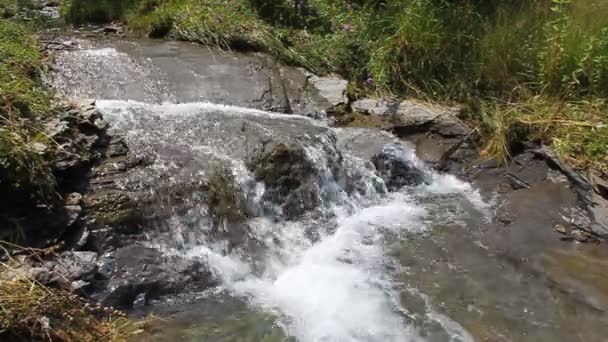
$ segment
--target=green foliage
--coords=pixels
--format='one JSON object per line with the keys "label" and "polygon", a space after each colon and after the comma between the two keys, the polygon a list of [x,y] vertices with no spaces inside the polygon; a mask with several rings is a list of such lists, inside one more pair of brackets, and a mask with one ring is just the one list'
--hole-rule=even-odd
{"label": "green foliage", "polygon": [[52,186],[51,177],[46,161],[47,138],[41,133],[40,121],[43,117],[51,112],[50,95],[42,88],[38,73],[42,62],[37,43],[32,32],[18,23],[6,20],[0,20],[0,188],[3,192],[22,188],[20,192],[32,197],[48,194]]}
{"label": "green foliage", "polygon": [[602,0],[573,1],[569,0],[554,0],[552,9],[555,18],[546,24],[546,41],[539,54],[541,61],[540,76],[544,86],[552,93],[563,93],[568,96],[587,95],[608,96],[608,1]]}
{"label": "green foliage", "polygon": [[0,0],[0,19],[7,19],[11,18],[15,16],[20,12],[25,10],[29,10],[33,7],[32,0]]}
{"label": "green foliage", "polygon": [[93,23],[103,23],[112,21],[122,19],[127,9],[128,9],[136,3],[136,0],[66,0],[62,2],[61,11],[64,17],[68,22],[76,24]]}
{"label": "green foliage", "polygon": [[246,2],[240,1],[206,0],[201,1],[181,0],[169,1],[171,2],[142,1],[126,16],[132,30],[155,35],[166,33],[172,37],[178,39],[199,42],[203,44],[216,46],[227,49],[235,48],[263,50],[279,54],[282,52],[280,39],[274,35],[271,26],[258,18]]}

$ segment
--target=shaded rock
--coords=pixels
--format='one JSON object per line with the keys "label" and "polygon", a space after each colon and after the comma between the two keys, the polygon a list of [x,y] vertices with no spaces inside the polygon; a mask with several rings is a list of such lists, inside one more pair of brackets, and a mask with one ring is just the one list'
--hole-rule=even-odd
{"label": "shaded rock", "polygon": [[600,175],[599,173],[593,171],[589,171],[591,172],[588,172],[588,177],[595,192],[603,197],[603,198],[608,199],[608,180]]}
{"label": "shaded rock", "polygon": [[[33,189],[22,188],[27,194],[19,195],[19,190],[3,193],[2,207],[6,214],[0,212],[0,238],[35,247],[40,247],[57,242],[68,230],[74,227],[82,215],[82,209],[76,199],[68,199],[64,204],[61,199],[72,193],[85,191],[88,186],[88,173],[90,169],[100,156],[99,151],[102,149],[107,136],[105,126],[96,126],[89,121],[93,119],[98,123],[102,120],[101,115],[87,103],[84,107],[72,106],[66,106],[60,115],[51,117],[43,125],[44,129],[43,133],[52,139],[52,144],[47,144],[44,148],[50,160],[49,165],[51,172],[45,180],[40,179],[41,183],[47,182],[54,185],[52,191],[56,191],[58,195],[41,203],[37,203],[32,197]],[[91,127],[83,127],[82,122],[89,122]]]}
{"label": "shaded rock", "polygon": [[541,146],[540,148],[532,150],[530,152],[540,157],[545,159],[550,166],[557,169],[563,173],[567,178],[577,186],[577,188],[585,192],[588,192],[592,190],[592,187],[586,179],[581,175],[563,163],[554,151],[550,147],[546,146]]}
{"label": "shaded rock", "polygon": [[372,158],[372,162],[380,175],[385,181],[389,190],[393,191],[401,188],[405,186],[416,185],[423,183],[425,178],[424,173],[419,166],[414,163],[414,151],[406,149],[403,145],[397,144],[389,144],[384,147],[381,152]]}
{"label": "shaded rock", "polygon": [[165,294],[183,292],[194,289],[202,289],[215,284],[211,272],[200,262],[182,259],[178,257],[165,257],[157,250],[137,245],[132,245],[117,250],[113,257],[113,270],[104,292],[98,295],[98,299],[105,305],[125,309],[131,308],[138,297],[143,295],[146,303],[153,299]]}
{"label": "shaded rock", "polygon": [[547,179],[549,169],[545,161],[531,153],[523,153],[514,157],[512,163],[505,169],[505,176],[509,181],[513,189],[529,188],[534,185],[538,184]]}

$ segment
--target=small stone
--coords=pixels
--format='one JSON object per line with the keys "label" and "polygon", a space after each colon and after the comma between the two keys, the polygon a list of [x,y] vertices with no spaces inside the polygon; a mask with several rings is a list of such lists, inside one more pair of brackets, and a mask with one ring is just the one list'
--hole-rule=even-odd
{"label": "small stone", "polygon": [[68,206],[77,206],[81,204],[83,196],[81,194],[74,192],[75,193],[71,193],[66,196],[66,200],[65,204]]}
{"label": "small stone", "polygon": [[567,228],[563,225],[561,224],[557,224],[554,226],[554,230],[559,233],[562,234],[567,234],[568,232]]}
{"label": "small stone", "polygon": [[72,291],[76,291],[83,290],[90,285],[90,283],[86,281],[82,280],[75,280],[77,281],[73,281],[70,286]]}

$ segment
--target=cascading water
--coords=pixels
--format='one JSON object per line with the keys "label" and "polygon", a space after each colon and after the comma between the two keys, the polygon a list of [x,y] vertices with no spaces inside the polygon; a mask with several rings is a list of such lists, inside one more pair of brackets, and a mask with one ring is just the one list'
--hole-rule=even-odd
{"label": "cascading water", "polygon": [[[166,253],[205,260],[221,282],[221,287],[231,295],[245,300],[252,308],[273,314],[285,333],[302,342],[391,341],[421,341],[445,336],[450,341],[468,341],[473,339],[458,324],[428,308],[422,318],[413,314],[400,298],[402,284],[397,275],[407,271],[392,256],[399,242],[425,234],[431,226],[462,221],[485,210],[484,200],[469,185],[449,175],[439,175],[425,168],[415,157],[412,149],[385,133],[375,132],[364,148],[356,146],[370,131],[350,129],[333,129],[307,118],[202,102],[174,103],[153,103],[178,98],[179,94],[165,94],[163,82],[151,82],[148,76],[155,72],[111,48],[83,50],[65,57],[58,66],[70,70],[57,73],[55,85],[67,95],[105,97],[96,104],[117,133],[125,136],[132,153],[153,160],[151,165],[130,175],[132,181],[144,188],[161,183],[177,186],[184,183],[206,183],[220,167],[229,170],[240,196],[244,197],[249,218],[244,224],[241,239],[256,243],[230,246],[215,234],[205,198],[198,195],[190,197],[187,212],[180,211],[168,222],[170,232],[153,236],[147,244],[160,248]],[[304,196],[314,195],[306,209],[294,217],[286,217],[287,204],[271,200],[264,196],[269,190],[248,167],[252,153],[269,143],[300,147],[304,152],[303,160],[315,174]],[[398,146],[398,157],[413,165],[424,174],[425,182],[390,192],[371,164],[369,152],[378,153],[386,146]],[[74,74],[73,68],[88,68],[96,75],[90,83],[82,84],[82,70]],[[439,335],[424,328],[430,324],[440,325],[442,331]],[[113,69],[119,72],[106,79],[101,69]],[[295,202],[299,205],[309,200],[305,197]],[[132,96],[143,102],[127,101]],[[137,77],[130,79],[128,73],[136,73]]]}
{"label": "cascading water", "polygon": [[[227,251],[224,244],[208,235],[212,228],[207,226],[180,224],[181,221],[193,222],[192,217],[174,219],[173,233],[181,243],[179,249],[169,245],[156,245],[171,253],[206,259],[227,291],[250,302],[253,306],[276,314],[286,333],[303,341],[413,341],[422,340],[405,307],[400,304],[395,288],[394,271],[400,267],[387,255],[392,239],[405,239],[408,235],[423,233],[427,228],[428,221],[457,220],[465,211],[438,213],[443,195],[446,203],[459,195],[457,203],[464,202],[483,211],[483,201],[468,185],[451,176],[435,174],[425,169],[430,184],[406,188],[399,192],[385,193],[382,180],[371,170],[365,161],[352,155],[348,150],[339,150],[326,139],[317,139],[323,143],[306,147],[308,156],[322,173],[321,193],[331,192],[320,205],[321,214],[290,221],[274,217],[257,217],[248,222],[250,238],[261,243],[254,259],[243,250]],[[209,161],[214,159],[230,165],[240,188],[245,192],[253,177],[244,166],[247,153],[247,136],[233,137],[231,130],[245,122],[246,130],[255,130],[256,124],[269,137],[283,140],[283,123],[290,128],[302,124],[300,134],[307,132],[322,137],[340,136],[344,131],[336,132],[302,117],[281,115],[234,107],[227,107],[204,103],[152,105],[125,101],[98,101],[97,105],[118,130],[126,133],[129,144],[137,154],[154,152],[156,162],[152,167],[175,178],[204,177]],[[327,150],[340,153],[349,170],[365,190],[348,194],[328,168]],[[254,201],[261,201],[264,185],[257,182],[253,188],[259,195],[250,197]],[[454,340],[468,340],[467,334],[457,329],[450,332]],[[190,215],[207,215],[202,202],[202,210],[191,210]],[[435,217],[430,217],[428,202],[432,197]],[[274,121],[274,125],[263,125],[267,120]],[[171,154],[163,151],[170,146]],[[312,135],[304,139],[314,141]],[[416,157],[404,155],[408,160]],[[235,146],[245,146],[242,151]]]}

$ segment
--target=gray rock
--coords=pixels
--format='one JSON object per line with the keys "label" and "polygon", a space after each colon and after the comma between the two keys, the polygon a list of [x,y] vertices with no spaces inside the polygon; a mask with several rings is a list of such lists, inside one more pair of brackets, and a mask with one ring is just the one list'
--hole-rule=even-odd
{"label": "gray rock", "polygon": [[85,291],[86,293],[86,289],[91,285],[91,283],[83,280],[76,280],[78,281],[73,281],[70,285],[71,290],[74,291],[78,292],[79,291]]}
{"label": "gray rock", "polygon": [[[102,48],[113,48],[118,51],[101,59],[83,50],[63,51],[57,54],[53,80],[56,88],[67,96],[140,101],[151,103],[167,102],[182,103],[208,101],[212,103],[231,105],[287,113],[293,113],[321,117],[335,106],[347,103],[346,93],[347,81],[336,77],[317,77],[306,72],[302,69],[283,65],[274,57],[260,53],[230,53],[184,42],[166,41],[143,41],[137,44],[127,41],[116,40],[111,42],[92,42],[91,45]],[[122,31],[122,27],[111,25],[100,30]],[[94,74],[103,74],[104,78],[98,78]]]}
{"label": "gray rock", "polygon": [[216,284],[210,271],[201,262],[182,259],[178,257],[164,257],[160,251],[138,245],[133,245],[116,250],[113,263],[114,267],[105,291],[96,296],[104,305],[119,308],[131,308],[138,297],[143,295],[145,303],[164,294],[182,292],[192,288],[203,289]]}
{"label": "gray rock", "polygon": [[389,113],[390,109],[389,105],[391,104],[387,101],[383,100],[370,99],[366,98],[367,99],[361,99],[356,101],[351,104],[351,108],[353,112],[358,113],[369,115],[384,115]]}
{"label": "gray rock", "polygon": [[96,274],[98,269],[97,262],[97,253],[91,252],[78,251],[76,252],[65,252],[59,255],[59,257],[49,263],[50,268],[55,272],[61,275],[71,281],[82,280],[89,281],[93,279]]}
{"label": "gray rock", "polygon": [[592,186],[587,179],[580,174],[573,170],[564,163],[561,160],[553,150],[548,146],[541,146],[540,148],[529,151],[532,153],[540,157],[545,159],[550,166],[559,170],[573,183],[577,186],[583,196],[587,197],[589,192],[592,191]]}
{"label": "gray rock", "polygon": [[605,180],[607,179],[602,177],[596,172],[591,171],[588,173],[588,177],[595,192],[600,195],[606,199],[608,199],[608,180]]}
{"label": "gray rock", "polygon": [[456,117],[457,111],[456,109],[437,106],[433,106],[410,101],[404,101],[399,104],[393,118],[393,125],[394,129],[399,131],[399,136],[421,132],[428,132],[438,134],[444,137],[460,137],[468,135],[471,130]]}
{"label": "gray rock", "polygon": [[309,80],[312,90],[328,104],[328,109],[339,105],[346,104],[348,100],[346,96],[346,93],[348,85],[348,81],[336,76],[321,77],[313,76]]}
{"label": "gray rock", "polygon": [[416,165],[414,159],[414,151],[406,149],[402,144],[389,144],[384,147],[381,152],[372,158],[372,162],[380,175],[385,181],[389,190],[397,190],[405,186],[416,185],[423,183],[425,179],[424,173],[419,166]]}

